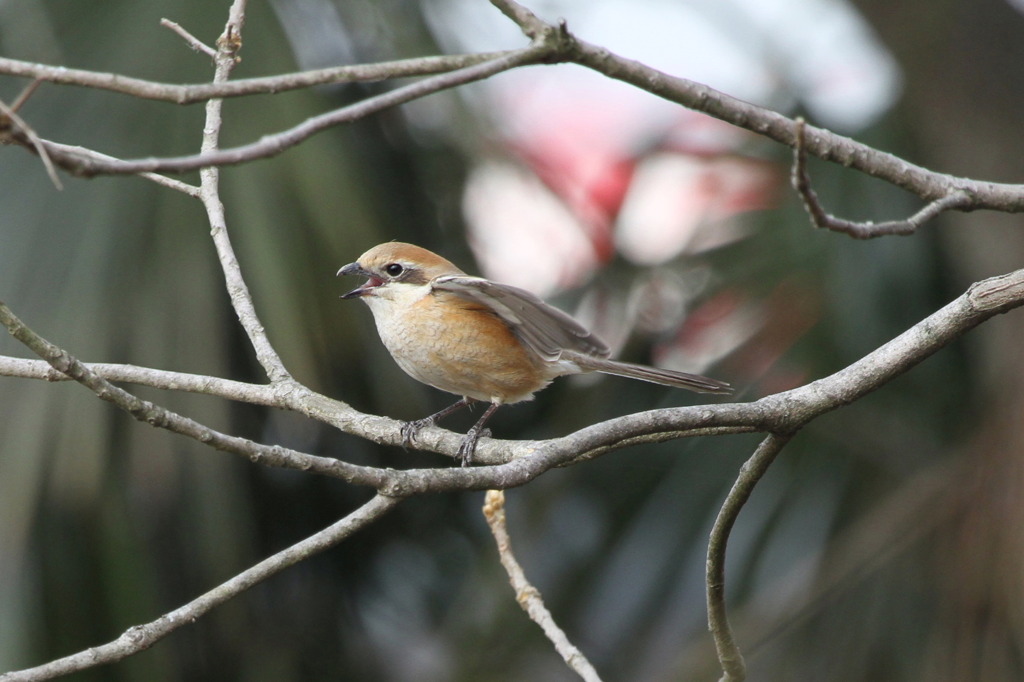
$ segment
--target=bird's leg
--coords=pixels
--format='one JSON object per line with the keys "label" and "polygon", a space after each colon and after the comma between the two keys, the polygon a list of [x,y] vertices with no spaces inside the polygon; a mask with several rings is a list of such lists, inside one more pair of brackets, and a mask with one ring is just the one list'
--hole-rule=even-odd
{"label": "bird's leg", "polygon": [[475,400],[471,398],[465,397],[459,401],[443,409],[436,413],[425,418],[413,421],[405,422],[401,428],[402,442],[403,449],[407,449],[412,446],[413,441],[420,430],[425,427],[435,425],[438,420],[465,407],[468,407]]}
{"label": "bird's leg", "polygon": [[500,407],[499,403],[491,403],[481,417],[467,433],[461,445],[457,456],[463,467],[468,466],[472,461],[476,448],[479,439],[486,431],[483,427],[492,414]]}

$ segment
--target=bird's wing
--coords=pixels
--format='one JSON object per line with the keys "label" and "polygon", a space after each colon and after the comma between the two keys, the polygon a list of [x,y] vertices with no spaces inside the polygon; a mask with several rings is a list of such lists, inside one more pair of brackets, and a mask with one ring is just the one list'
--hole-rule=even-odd
{"label": "bird's wing", "polygon": [[608,357],[610,353],[608,346],[601,340],[566,313],[550,305],[531,293],[519,288],[472,276],[442,276],[433,280],[432,285],[435,290],[448,292],[487,307],[506,323],[523,343],[547,360],[556,360],[563,350],[572,350],[584,355]]}

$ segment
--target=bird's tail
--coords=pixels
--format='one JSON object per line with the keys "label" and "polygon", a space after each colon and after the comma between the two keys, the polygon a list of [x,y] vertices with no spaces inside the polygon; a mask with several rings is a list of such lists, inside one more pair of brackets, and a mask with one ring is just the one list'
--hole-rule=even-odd
{"label": "bird's tail", "polygon": [[646,381],[667,386],[681,388],[698,392],[720,394],[730,394],[733,388],[727,383],[699,375],[596,357],[570,351],[564,351],[559,359],[571,361],[585,371],[592,371]]}

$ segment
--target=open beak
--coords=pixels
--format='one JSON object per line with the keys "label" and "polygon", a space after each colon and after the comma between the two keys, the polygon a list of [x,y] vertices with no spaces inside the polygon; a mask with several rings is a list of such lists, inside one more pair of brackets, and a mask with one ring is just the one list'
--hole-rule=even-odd
{"label": "open beak", "polygon": [[344,266],[337,272],[337,276],[357,275],[369,278],[364,284],[341,296],[342,299],[346,299],[358,297],[365,295],[370,292],[376,287],[382,285],[384,281],[375,276],[363,268],[357,261]]}

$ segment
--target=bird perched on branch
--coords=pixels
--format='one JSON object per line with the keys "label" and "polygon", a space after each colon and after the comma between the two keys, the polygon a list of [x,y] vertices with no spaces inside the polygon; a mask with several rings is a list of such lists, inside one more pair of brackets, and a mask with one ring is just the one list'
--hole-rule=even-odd
{"label": "bird perched on branch", "polygon": [[367,276],[367,282],[341,297],[363,299],[372,312],[381,340],[400,367],[414,379],[463,398],[453,405],[426,418],[404,424],[402,431],[404,445],[410,445],[420,429],[476,401],[491,403],[466,435],[457,454],[463,466],[470,464],[487,421],[500,405],[528,400],[556,377],[595,371],[699,392],[723,394],[732,391],[727,383],[697,375],[612,360],[608,346],[571,317],[524,290],[467,274],[439,255],[412,244],[393,242],[377,245],[340,269],[338,274]]}

